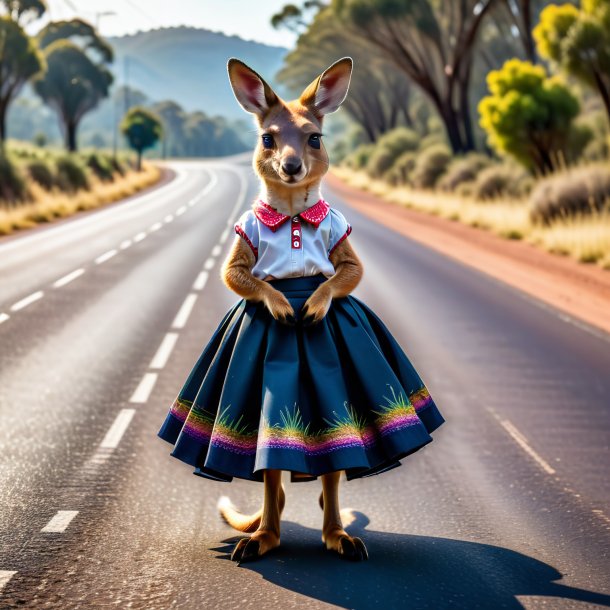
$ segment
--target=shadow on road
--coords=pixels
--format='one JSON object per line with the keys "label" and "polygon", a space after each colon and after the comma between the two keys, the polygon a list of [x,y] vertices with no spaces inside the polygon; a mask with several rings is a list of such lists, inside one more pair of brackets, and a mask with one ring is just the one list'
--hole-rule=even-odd
{"label": "shadow on road", "polygon": [[[552,566],[514,551],[495,546],[451,539],[398,534],[364,530],[370,521],[364,514],[354,511],[355,521],[345,529],[352,535],[362,536],[368,548],[370,560],[360,563],[351,563],[324,549],[320,539],[320,532],[291,522],[282,522],[282,546],[261,560],[242,564],[240,568],[252,570],[276,585],[314,599],[346,608],[362,609],[381,608],[387,610],[395,608],[506,608],[511,609],[524,608],[516,596],[536,596],[569,599],[610,607],[610,596],[554,583],[563,576]],[[241,535],[221,541],[228,545],[211,549],[225,553],[217,558],[228,559],[235,543]]]}

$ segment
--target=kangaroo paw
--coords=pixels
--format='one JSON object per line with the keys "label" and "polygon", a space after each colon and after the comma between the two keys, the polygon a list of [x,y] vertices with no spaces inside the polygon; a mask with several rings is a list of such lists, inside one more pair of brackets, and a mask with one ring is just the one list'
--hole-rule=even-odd
{"label": "kangaroo paw", "polygon": [[257,559],[273,549],[279,546],[280,542],[279,536],[270,531],[262,530],[258,530],[250,537],[239,540],[234,549],[231,555],[231,560],[235,561],[239,564]]}
{"label": "kangaroo paw", "polygon": [[368,559],[368,553],[363,541],[359,538],[350,536],[342,529],[335,529],[322,536],[323,541],[327,549],[338,553],[344,559],[355,561],[360,561]]}

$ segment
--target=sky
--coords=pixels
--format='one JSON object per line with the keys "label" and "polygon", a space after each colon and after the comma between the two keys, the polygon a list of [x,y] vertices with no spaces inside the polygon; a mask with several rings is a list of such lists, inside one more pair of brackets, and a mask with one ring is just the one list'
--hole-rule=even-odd
{"label": "sky", "polygon": [[[295,35],[286,31],[273,29],[269,22],[272,15],[279,10],[289,0],[174,0],[170,3],[166,0],[46,0],[49,8],[48,17],[53,20],[68,19],[78,16],[98,25],[100,32],[103,36],[118,36],[156,28],[185,25],[223,32],[229,35],[235,34],[247,40],[254,40],[272,45],[291,46],[295,43]],[[36,23],[36,30],[43,24],[42,19]],[[105,12],[112,12],[112,15],[101,15]]]}

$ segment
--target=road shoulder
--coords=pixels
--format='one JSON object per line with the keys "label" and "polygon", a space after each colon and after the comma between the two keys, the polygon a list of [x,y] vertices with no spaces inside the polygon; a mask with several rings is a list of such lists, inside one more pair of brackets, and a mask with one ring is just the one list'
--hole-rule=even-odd
{"label": "road shoulder", "polygon": [[504,282],[570,315],[610,334],[610,272],[546,252],[526,242],[507,240],[486,231],[389,203],[371,194],[348,185],[330,172],[325,181],[326,186],[359,212],[403,235]]}

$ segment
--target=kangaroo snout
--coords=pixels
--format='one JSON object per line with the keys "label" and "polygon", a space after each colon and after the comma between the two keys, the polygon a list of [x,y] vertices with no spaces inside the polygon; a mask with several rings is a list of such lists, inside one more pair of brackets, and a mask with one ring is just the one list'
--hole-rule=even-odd
{"label": "kangaroo snout", "polygon": [[296,158],[292,158],[283,162],[281,165],[281,168],[284,173],[290,176],[294,176],[298,174],[302,167],[302,163],[300,159]]}

